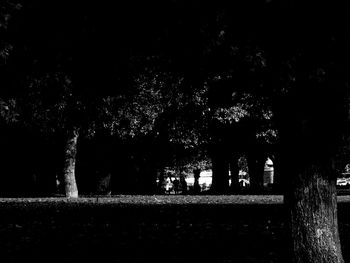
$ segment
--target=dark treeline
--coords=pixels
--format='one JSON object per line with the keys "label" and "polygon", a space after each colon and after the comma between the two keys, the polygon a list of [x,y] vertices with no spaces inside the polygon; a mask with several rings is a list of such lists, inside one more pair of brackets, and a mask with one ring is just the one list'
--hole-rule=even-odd
{"label": "dark treeline", "polygon": [[[242,155],[246,157],[251,183],[251,190],[255,193],[261,191],[263,166],[267,156],[273,159],[277,174],[276,179],[279,192],[284,194],[290,217],[291,236],[294,262],[343,262],[337,226],[336,193],[335,184],[337,172],[345,165],[348,151],[349,76],[349,8],[338,3],[307,1],[218,1],[211,4],[198,1],[129,1],[112,5],[106,2],[66,1],[21,1],[4,0],[0,7],[0,45],[1,88],[0,101],[1,123],[1,193],[21,195],[46,195],[55,190],[57,180],[61,183],[62,191],[68,197],[77,197],[78,193],[96,193],[103,190],[103,185],[111,185],[113,193],[158,193],[156,178],[164,179],[170,168],[181,174],[190,171],[198,177],[199,171],[206,168],[213,169],[212,193],[238,192],[238,160]],[[233,184],[229,185],[229,169]]]}
{"label": "dark treeline", "polygon": [[[78,191],[86,194],[98,192],[99,179],[109,178],[113,193],[157,193],[156,177],[162,178],[169,169],[182,173],[194,173],[207,168],[213,168],[212,193],[235,193],[239,189],[237,159],[244,154],[249,158],[252,189],[259,191],[262,182],[263,160],[274,154],[272,149],[277,137],[272,118],[272,112],[266,98],[252,92],[254,86],[263,84],[262,75],[266,66],[262,48],[234,24],[240,20],[224,2],[215,6],[193,2],[189,3],[180,1],[139,3],[130,2],[114,6],[108,4],[31,1],[25,3],[8,1],[3,4],[2,40],[2,104],[4,149],[15,153],[15,158],[5,152],[4,175],[3,194],[12,195],[28,194],[35,195],[50,194],[56,181],[67,187],[61,190],[68,196],[77,196]],[[248,13],[238,15],[243,19],[252,9],[248,6],[237,4]],[[232,184],[229,190],[229,166],[232,172]],[[256,29],[248,23],[247,30],[254,34]]]}

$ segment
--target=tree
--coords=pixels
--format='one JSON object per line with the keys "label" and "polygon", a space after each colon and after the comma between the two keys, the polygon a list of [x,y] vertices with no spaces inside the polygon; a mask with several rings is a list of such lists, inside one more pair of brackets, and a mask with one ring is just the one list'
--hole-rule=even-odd
{"label": "tree", "polygon": [[[237,176],[231,180],[237,185],[232,187],[238,189],[238,172],[232,160],[237,160],[240,154],[246,154],[248,158],[250,169],[249,169],[252,188],[253,191],[262,191],[263,168],[265,160],[268,154],[276,143],[277,139],[277,135],[276,128],[273,121],[273,114],[267,99],[257,94],[248,87],[246,92],[238,90],[233,83],[237,76],[233,75],[228,78],[233,80],[223,81],[222,77],[210,83],[211,92],[208,106],[211,110],[210,126],[211,136],[211,149],[212,157],[220,163],[213,164],[214,170],[218,167],[221,171],[214,172],[214,177],[213,190],[216,186],[216,182],[221,185],[216,191],[228,191],[228,178],[229,164],[233,168],[232,175]],[[256,66],[251,65],[252,69]]]}
{"label": "tree", "polygon": [[8,120],[14,118],[13,114],[15,113],[12,106],[14,106],[15,102],[13,99],[4,99],[3,95],[7,95],[5,91],[9,90],[9,84],[6,77],[7,73],[7,61],[13,48],[11,41],[12,40],[9,34],[8,29],[11,19],[16,13],[22,7],[20,3],[6,0],[0,4],[0,73],[1,83],[3,87],[2,91],[0,95],[0,112],[2,117]]}
{"label": "tree", "polygon": [[6,60],[10,54],[11,50],[12,50],[13,46],[9,41],[8,31],[8,27],[12,17],[16,14],[17,11],[21,9],[22,5],[17,1],[16,2],[9,0],[4,0],[0,5],[0,34],[1,38],[0,45],[0,65],[3,66],[6,62]]}
{"label": "tree", "polygon": [[[218,184],[223,190],[228,183],[228,160],[241,146],[238,140],[230,140],[230,132],[250,143],[253,152],[260,143],[256,136],[274,129],[265,124],[277,123],[280,146],[281,166],[286,182],[285,200],[290,215],[292,244],[295,262],[343,262],[337,227],[335,177],[332,163],[342,139],[348,136],[347,124],[348,89],[349,83],[347,14],[349,9],[332,4],[326,5],[320,3],[300,4],[296,1],[259,1],[231,3],[221,2],[214,5],[199,5],[195,2],[173,1],[161,4],[157,0],[150,5],[144,3],[133,13],[135,3],[122,5],[115,14],[116,9],[103,5],[76,3],[68,8],[65,2],[41,3],[31,8],[17,27],[21,28],[12,50],[16,51],[11,63],[19,67],[16,73],[18,80],[15,86],[24,87],[23,105],[29,109],[20,111],[24,123],[36,123],[41,130],[62,130],[66,135],[66,161],[67,181],[74,185],[73,177],[77,140],[83,134],[93,134],[99,128],[133,140],[140,137],[167,142],[184,156],[192,149],[212,146],[213,164],[218,174],[222,174]],[[160,70],[138,68],[129,58],[134,57],[151,58],[155,56],[171,61],[162,65]],[[67,187],[68,196],[77,196],[76,187]],[[331,11],[339,16],[334,20],[324,19]],[[3,99],[1,109],[6,109],[10,102]],[[155,12],[158,5],[166,10],[177,11]],[[272,110],[273,118],[263,116]],[[296,158],[300,160],[298,166],[293,165]]]}
{"label": "tree", "polygon": [[124,58],[123,47],[111,37],[109,29],[120,27],[119,18],[115,20],[108,16],[99,15],[99,10],[106,10],[102,4],[96,7],[89,4],[75,3],[68,8],[65,2],[56,1],[49,3],[45,3],[38,1],[31,1],[25,4],[24,12],[12,32],[15,37],[14,53],[10,65],[17,70],[14,83],[18,92],[16,102],[21,105],[21,123],[50,136],[59,133],[65,140],[65,147],[64,175],[66,187],[66,195],[70,197],[78,197],[78,191],[74,175],[78,144],[80,137],[91,136],[98,130],[106,130],[111,134],[127,137],[134,137],[139,134],[144,134],[151,130],[159,107],[157,93],[147,87],[142,87],[146,81],[139,79],[131,81],[123,76],[123,72],[113,72],[113,68],[119,68],[129,57]]}
{"label": "tree", "polygon": [[[348,102],[347,104],[348,93],[347,88],[348,78],[342,74],[348,71],[348,66],[344,59],[349,54],[342,40],[347,34],[342,25],[344,11],[330,4],[299,5],[295,3],[295,8],[281,8],[284,13],[284,18],[279,17],[285,33],[270,42],[270,48],[272,72],[279,74],[274,79],[273,85],[274,111],[279,129],[281,148],[281,160],[286,188],[285,201],[289,211],[294,262],[343,262],[338,230],[337,215],[337,203],[335,183],[336,175],[332,164],[341,141],[342,133],[347,134],[346,123]],[[337,14],[339,18],[325,21],[324,16],[331,13]],[[272,30],[270,37],[277,33]],[[299,20],[291,19],[297,15]],[[280,47],[277,51],[275,44]],[[292,163],[297,159],[298,163]]]}
{"label": "tree", "polygon": [[[343,100],[348,96],[346,91],[347,79],[341,72],[349,72],[344,58],[349,54],[344,41],[348,34],[344,27],[347,9],[330,4],[315,3],[307,4],[287,1],[279,3],[257,1],[248,6],[243,3],[224,6],[232,16],[225,19],[227,25],[225,30],[217,30],[222,40],[227,33],[227,28],[233,28],[231,35],[237,44],[235,48],[222,52],[227,55],[255,45],[264,53],[253,51],[251,58],[262,57],[263,69],[259,74],[255,74],[258,67],[252,63],[246,63],[242,60],[236,59],[239,74],[233,76],[237,83],[246,92],[267,98],[274,115],[273,119],[278,126],[281,161],[287,191],[285,198],[290,217],[293,258],[295,262],[343,262],[337,226],[337,217],[335,183],[335,174],[331,165],[341,137],[341,131],[346,131],[344,124],[347,102]],[[333,20],[323,19],[332,13],[340,16]],[[300,160],[297,166],[292,162],[296,159]],[[247,70],[246,64],[253,70]],[[219,59],[219,55],[213,57]]]}

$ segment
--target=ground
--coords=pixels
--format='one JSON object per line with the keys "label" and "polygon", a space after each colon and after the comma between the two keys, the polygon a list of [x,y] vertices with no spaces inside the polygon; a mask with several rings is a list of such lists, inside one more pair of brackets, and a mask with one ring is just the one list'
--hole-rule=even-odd
{"label": "ground", "polygon": [[[63,198],[0,199],[0,253],[2,262],[45,262],[53,260],[61,262],[217,262],[288,262],[285,214],[282,196],[117,196],[109,198],[82,198],[70,200]],[[339,196],[339,209],[340,231],[345,259],[350,263],[350,196]]]}

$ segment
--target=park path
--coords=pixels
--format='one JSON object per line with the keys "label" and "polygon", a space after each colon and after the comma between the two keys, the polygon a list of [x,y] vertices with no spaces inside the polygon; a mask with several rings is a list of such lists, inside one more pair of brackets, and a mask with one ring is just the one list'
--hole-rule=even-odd
{"label": "park path", "polygon": [[[108,197],[100,196],[75,198],[69,199],[64,197],[26,198],[0,198],[0,204],[3,203],[77,203],[86,204],[94,203],[109,204],[107,203],[116,204],[135,204],[144,205],[185,204],[221,204],[225,205],[234,204],[283,204],[283,195],[201,195],[193,196],[171,195],[116,195]],[[350,195],[342,195],[338,197],[338,203],[350,203]]]}
{"label": "park path", "polygon": [[62,197],[36,198],[0,198],[0,203],[39,203],[43,202],[62,203],[102,203],[125,204],[145,204],[154,205],[161,204],[161,205],[168,204],[283,204],[283,196],[279,195],[199,195],[195,196],[169,195],[116,195],[109,197],[100,196],[73,198],[70,199]]}

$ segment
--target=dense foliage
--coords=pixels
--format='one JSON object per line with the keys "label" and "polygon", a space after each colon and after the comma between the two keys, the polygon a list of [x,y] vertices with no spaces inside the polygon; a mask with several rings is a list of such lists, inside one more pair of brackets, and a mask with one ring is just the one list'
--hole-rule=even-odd
{"label": "dense foliage", "polygon": [[[126,153],[129,165],[137,167],[141,165],[134,160],[153,160],[156,169],[161,170],[165,167],[211,167],[210,159],[221,151],[230,159],[245,155],[254,159],[277,156],[280,130],[293,124],[292,116],[280,114],[284,112],[299,113],[296,105],[300,106],[300,115],[305,110],[312,114],[308,109],[308,102],[322,97],[331,109],[334,104],[327,92],[321,93],[315,88],[307,92],[294,88],[300,82],[302,86],[325,85],[329,83],[345,86],[347,82],[333,81],[338,71],[346,68],[345,61],[338,56],[347,52],[343,44],[341,26],[337,33],[331,29],[322,32],[317,30],[307,38],[315,44],[325,40],[322,46],[312,51],[312,44],[304,43],[300,36],[304,36],[303,23],[308,24],[306,11],[301,16],[303,20],[295,24],[297,31],[288,19],[296,9],[283,4],[256,1],[251,5],[241,2],[232,5],[223,0],[214,5],[189,3],[182,1],[139,3],[140,7],[136,9],[131,2],[117,6],[77,2],[73,4],[57,1],[50,3],[34,0],[23,3],[7,0],[1,4],[0,22],[1,44],[1,82],[5,92],[0,95],[0,111],[3,125],[15,125],[53,140],[73,127],[79,128],[84,144],[90,142],[99,143],[95,136],[107,136],[120,150],[130,146]],[[341,113],[338,119],[334,118],[333,110],[324,107],[324,113],[319,115],[334,121],[327,126],[338,125]],[[285,31],[277,34],[274,19],[280,19]],[[152,145],[149,151],[139,151],[146,145]],[[316,57],[322,49],[326,51],[323,56]],[[279,12],[283,12],[287,15],[281,19]],[[299,104],[298,100],[301,96],[306,98]],[[259,157],[252,154],[259,149]],[[134,169],[123,166],[122,170]],[[324,9],[320,3],[319,13]],[[347,161],[340,161],[342,167]]]}
{"label": "dense foliage", "polygon": [[337,3],[312,1],[305,3],[298,1],[218,1],[211,3],[179,0],[130,1],[112,4],[105,2],[28,0],[24,1],[5,0],[0,2],[0,143],[2,150],[3,167],[1,174],[0,194],[15,195],[51,194],[63,191],[67,197],[78,197],[78,193],[157,193],[168,171],[176,177],[193,174],[197,188],[201,170],[212,168],[212,193],[220,194],[240,191],[239,170],[249,172],[251,193],[261,193],[263,189],[263,170],[267,156],[272,159],[276,168],[276,187],[285,194],[285,202],[288,207],[292,241],[294,262],[343,263],[337,225],[336,172],[347,163],[349,148],[349,77],[350,63],[348,19],[350,9]]}

